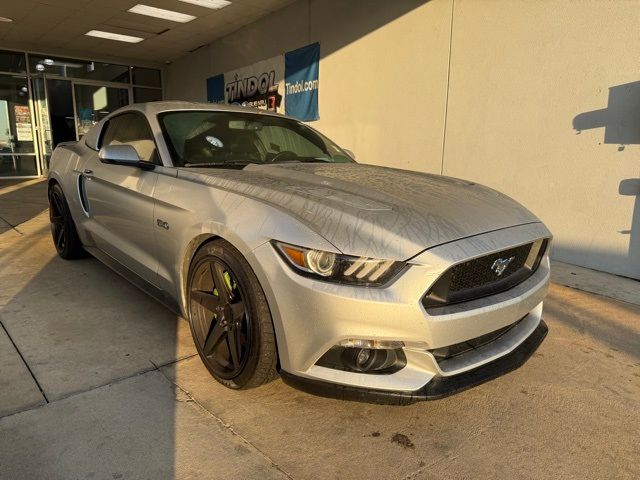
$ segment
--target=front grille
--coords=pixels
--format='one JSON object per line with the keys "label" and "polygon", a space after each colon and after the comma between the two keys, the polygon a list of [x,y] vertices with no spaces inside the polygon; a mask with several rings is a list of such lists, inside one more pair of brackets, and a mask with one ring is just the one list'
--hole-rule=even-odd
{"label": "front grille", "polygon": [[[460,292],[465,290],[477,288],[495,281],[505,280],[524,266],[533,244],[527,244],[475,259],[456,265],[451,270],[452,274],[449,292]],[[501,259],[512,259],[499,277],[492,267],[495,262]]]}
{"label": "front grille", "polygon": [[545,239],[511,248],[480,257],[455,265],[445,272],[433,285],[424,297],[422,301],[425,308],[432,308],[471,300],[499,293],[515,286],[530,277],[537,269],[547,247],[548,240]]}

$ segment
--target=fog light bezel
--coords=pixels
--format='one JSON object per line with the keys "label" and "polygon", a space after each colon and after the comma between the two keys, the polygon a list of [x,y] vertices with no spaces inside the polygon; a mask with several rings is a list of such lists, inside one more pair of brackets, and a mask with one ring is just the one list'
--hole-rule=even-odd
{"label": "fog light bezel", "polygon": [[[363,346],[344,346],[340,344],[334,346],[327,351],[316,363],[317,366],[355,373],[381,375],[386,375],[395,373],[405,367],[407,363],[407,359],[402,346],[403,342],[388,342],[387,345],[392,345],[396,348],[383,348],[384,342],[374,341],[361,341]],[[357,359],[359,354],[363,350],[368,350],[370,354],[363,366],[358,364]],[[371,342],[368,347],[365,342]]]}

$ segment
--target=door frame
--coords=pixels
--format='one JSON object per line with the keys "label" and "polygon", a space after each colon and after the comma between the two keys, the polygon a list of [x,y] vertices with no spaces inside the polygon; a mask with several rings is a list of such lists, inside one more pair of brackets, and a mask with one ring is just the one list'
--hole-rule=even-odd
{"label": "door frame", "polygon": [[45,162],[46,151],[44,127],[40,118],[41,113],[37,103],[40,99],[35,97],[35,89],[33,83],[38,80],[42,80],[44,85],[44,98],[47,108],[47,120],[51,130],[51,112],[49,106],[49,92],[47,80],[60,80],[69,82],[71,86],[72,98],[72,106],[74,119],[75,141],[79,141],[78,128],[77,102],[76,97],[75,85],[82,85],[112,88],[126,89],[128,94],[128,104],[133,104],[133,87],[130,83],[126,84],[123,83],[84,79],[77,79],[64,77],[56,75],[47,75],[42,73],[40,74],[32,74],[29,78],[28,84],[30,99],[30,107],[32,115],[36,122],[32,122],[32,127],[34,131],[35,147],[35,152],[38,173],[36,177],[31,176],[27,177],[10,177],[13,178],[35,178],[42,176],[47,170]]}

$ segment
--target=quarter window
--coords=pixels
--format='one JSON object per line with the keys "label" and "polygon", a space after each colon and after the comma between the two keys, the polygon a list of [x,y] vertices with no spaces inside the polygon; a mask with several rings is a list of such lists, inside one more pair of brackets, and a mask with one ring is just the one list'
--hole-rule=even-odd
{"label": "quarter window", "polygon": [[129,144],[134,147],[138,154],[141,160],[150,162],[160,164],[153,137],[147,122],[141,115],[133,113],[126,113],[114,117],[109,120],[102,138],[101,146]]}

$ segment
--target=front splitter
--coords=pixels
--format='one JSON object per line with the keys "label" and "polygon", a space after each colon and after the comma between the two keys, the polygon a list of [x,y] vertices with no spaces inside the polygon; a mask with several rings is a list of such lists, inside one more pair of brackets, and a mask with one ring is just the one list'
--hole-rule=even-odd
{"label": "front splitter", "polygon": [[381,404],[400,405],[408,405],[419,401],[434,400],[455,394],[501,376],[522,366],[537,349],[548,333],[548,327],[542,319],[537,328],[516,349],[500,358],[477,368],[455,376],[439,376],[435,377],[420,389],[412,392],[373,389],[337,384],[296,376],[284,371],[280,372],[282,379],[286,384],[311,394],[344,400]]}

